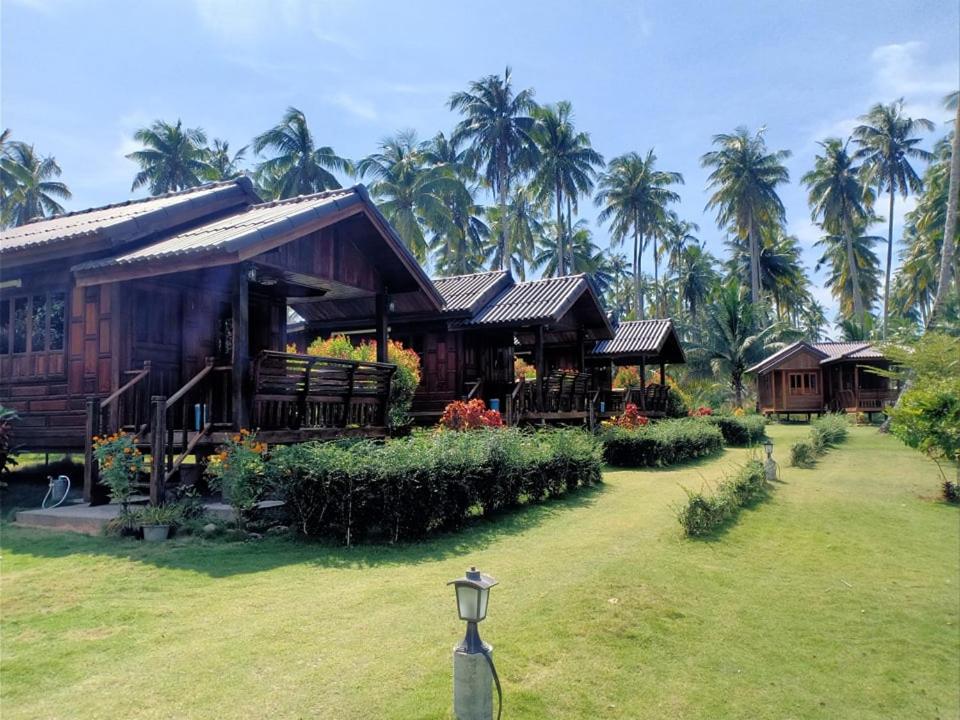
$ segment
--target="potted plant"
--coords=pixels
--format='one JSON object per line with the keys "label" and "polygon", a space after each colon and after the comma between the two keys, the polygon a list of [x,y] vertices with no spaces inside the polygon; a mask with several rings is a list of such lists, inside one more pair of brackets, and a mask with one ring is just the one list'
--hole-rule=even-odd
{"label": "potted plant", "polygon": [[172,506],[159,505],[155,506],[146,506],[138,511],[138,517],[145,542],[164,542],[168,537],[171,526],[175,524],[177,517],[176,509]]}

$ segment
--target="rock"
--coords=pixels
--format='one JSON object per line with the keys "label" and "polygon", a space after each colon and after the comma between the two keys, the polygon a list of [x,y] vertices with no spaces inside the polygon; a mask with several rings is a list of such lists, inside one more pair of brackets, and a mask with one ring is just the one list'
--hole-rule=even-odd
{"label": "rock", "polygon": [[217,532],[219,528],[215,523],[209,523],[203,526],[202,531],[207,535],[211,535]]}
{"label": "rock", "polygon": [[263,534],[255,532],[250,532],[248,533],[247,534],[247,539],[254,540],[259,540],[263,538]]}
{"label": "rock", "polygon": [[289,527],[282,525],[277,525],[269,528],[266,532],[267,535],[276,536],[289,534]]}

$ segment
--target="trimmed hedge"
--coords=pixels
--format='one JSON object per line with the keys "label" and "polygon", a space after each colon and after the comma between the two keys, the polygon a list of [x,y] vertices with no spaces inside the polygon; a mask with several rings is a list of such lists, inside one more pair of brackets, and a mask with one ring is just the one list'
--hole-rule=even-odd
{"label": "trimmed hedge", "polygon": [[686,504],[678,508],[677,517],[687,537],[701,537],[709,534],[721,525],[737,516],[741,508],[752,504],[766,497],[769,493],[771,485],[766,481],[763,464],[757,460],[751,460],[734,476],[720,483],[715,494],[687,491],[688,499]]}
{"label": "trimmed hedge", "polygon": [[665,466],[712,454],[722,449],[724,444],[721,431],[716,427],[691,418],[660,421],[637,429],[627,429],[615,427],[604,428],[600,435],[604,446],[603,455],[606,462],[614,466],[629,467],[644,467]]}
{"label": "trimmed hedge", "polygon": [[728,445],[737,446],[748,446],[755,445],[762,441],[765,436],[765,430],[766,420],[760,415],[745,415],[741,416],[727,415],[711,415],[709,416],[700,416],[700,420],[718,427],[723,435],[724,440]]}
{"label": "trimmed hedge", "polygon": [[548,498],[559,497],[576,488],[601,482],[601,445],[593,435],[574,429],[522,432],[515,429],[492,429],[461,432],[420,433],[381,444],[366,441],[349,444],[312,442],[276,448],[268,461],[268,474],[279,494],[284,498],[298,531],[308,536],[339,538],[349,545],[362,540],[380,539],[392,542],[421,539],[435,532],[454,530],[462,526],[469,517]]}
{"label": "trimmed hedge", "polygon": [[809,441],[800,441],[791,446],[791,466],[809,468],[815,464],[816,458],[822,455],[829,449],[846,440],[849,430],[849,421],[846,415],[837,413],[824,415],[811,422]]}

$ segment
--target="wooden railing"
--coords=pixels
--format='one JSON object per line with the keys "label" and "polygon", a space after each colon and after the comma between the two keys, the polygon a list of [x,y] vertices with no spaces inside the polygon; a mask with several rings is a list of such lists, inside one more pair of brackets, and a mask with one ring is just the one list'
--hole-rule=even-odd
{"label": "wooden railing", "polygon": [[293,430],[322,428],[381,427],[386,425],[391,383],[396,366],[391,364],[353,361],[264,350],[256,358],[253,369],[254,385],[252,424],[261,430]]}
{"label": "wooden railing", "polygon": [[477,398],[482,397],[483,383],[483,378],[479,378],[468,384],[468,390],[464,398],[467,401]]}

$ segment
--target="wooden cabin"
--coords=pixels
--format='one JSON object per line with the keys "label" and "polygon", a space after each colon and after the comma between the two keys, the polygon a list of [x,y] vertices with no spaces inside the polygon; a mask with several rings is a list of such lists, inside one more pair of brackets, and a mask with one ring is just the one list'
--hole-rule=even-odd
{"label": "wooden cabin", "polygon": [[891,386],[889,379],[872,372],[872,368],[887,369],[891,364],[875,346],[864,342],[837,342],[809,343],[800,341],[787,346],[746,371],[756,374],[758,389],[757,410],[767,415],[796,414],[807,415],[841,411],[855,413],[865,413],[871,416],[896,400],[898,390]]}
{"label": "wooden cabin", "polygon": [[[77,212],[3,231],[0,246],[0,403],[19,412],[14,443],[24,449],[85,451],[85,496],[89,502],[95,496],[95,471],[90,444],[92,435],[122,429],[135,434],[152,459],[150,498],[157,503],[187,457],[204,454],[242,427],[257,427],[264,441],[280,443],[347,434],[382,435],[393,366],[385,362],[390,298],[395,292],[413,298],[426,313],[439,313],[444,300],[361,186],[263,204],[245,177],[172,194]],[[318,307],[328,305],[345,306],[369,319],[378,343],[378,363],[362,363],[287,354],[287,305]]]}
{"label": "wooden cabin", "polygon": [[[666,364],[685,364],[686,357],[671,319],[649,319],[619,323],[612,339],[598,342],[588,355],[588,365],[593,367],[600,391],[598,417],[609,417],[621,414],[628,403],[636,404],[641,414],[650,417],[664,417],[667,408],[668,390],[666,379]],[[617,367],[636,366],[639,372],[640,387],[615,389],[611,385]],[[646,383],[647,368],[659,368],[659,383]]]}
{"label": "wooden cabin", "polygon": [[[598,298],[585,274],[516,283],[509,271],[493,271],[436,279],[432,282],[443,301],[440,313],[423,307],[422,300],[414,295],[394,294],[390,322],[390,335],[416,351],[421,359],[422,379],[412,407],[415,418],[422,423],[436,422],[447,403],[477,397],[500,409],[511,423],[552,421],[587,422],[592,411],[587,397],[595,386],[584,358],[596,342],[614,335]],[[299,348],[304,350],[315,337],[341,332],[352,333],[358,340],[370,334],[370,318],[350,313],[345,305],[294,305],[303,321],[290,328]],[[515,377],[514,359],[521,356],[538,369],[537,380],[529,383]]]}

